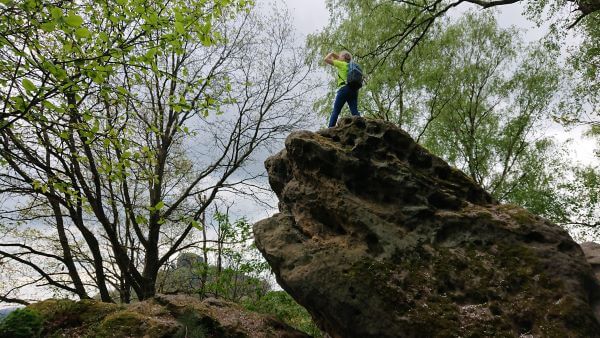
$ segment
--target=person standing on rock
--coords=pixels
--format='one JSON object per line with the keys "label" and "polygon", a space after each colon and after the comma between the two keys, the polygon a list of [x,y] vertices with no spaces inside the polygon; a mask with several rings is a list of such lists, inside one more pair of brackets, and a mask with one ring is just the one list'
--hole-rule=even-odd
{"label": "person standing on rock", "polygon": [[328,127],[330,128],[335,126],[339,115],[346,101],[353,116],[360,116],[357,106],[358,104],[358,92],[362,85],[363,77],[361,68],[356,63],[352,61],[352,57],[350,53],[346,51],[342,51],[339,55],[333,52],[329,53],[324,59],[325,63],[329,64],[335,67],[337,71],[337,85],[338,89],[334,103],[333,110],[330,118]]}

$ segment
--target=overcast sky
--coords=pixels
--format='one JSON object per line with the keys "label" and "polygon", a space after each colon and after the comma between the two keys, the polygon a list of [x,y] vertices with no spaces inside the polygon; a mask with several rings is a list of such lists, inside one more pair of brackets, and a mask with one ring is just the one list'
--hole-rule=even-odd
{"label": "overcast sky", "polygon": [[[281,0],[288,8],[294,18],[294,24],[297,30],[303,35],[317,32],[327,24],[329,18],[329,14],[325,6],[325,0]],[[513,25],[522,28],[527,40],[538,40],[543,34],[543,30],[538,29],[521,15],[522,9],[521,5],[517,4],[507,6],[499,7],[499,11],[498,20],[502,27],[507,27]],[[457,15],[471,8],[479,10],[483,10],[479,7],[474,5],[465,4],[455,8],[450,11],[450,15]]]}

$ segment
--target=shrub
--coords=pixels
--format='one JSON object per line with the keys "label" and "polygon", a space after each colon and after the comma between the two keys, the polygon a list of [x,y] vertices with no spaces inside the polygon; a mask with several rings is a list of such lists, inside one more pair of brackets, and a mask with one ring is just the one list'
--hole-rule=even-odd
{"label": "shrub", "polygon": [[41,315],[30,309],[24,308],[22,309],[18,309],[12,312],[0,322],[0,338],[27,338],[40,337],[43,326],[42,327],[43,321]]}
{"label": "shrub", "polygon": [[314,337],[322,337],[322,333],[313,321],[311,316],[306,309],[300,305],[288,294],[284,291],[271,291],[266,294],[257,300],[244,302],[244,307],[251,311],[272,315],[291,326]]}

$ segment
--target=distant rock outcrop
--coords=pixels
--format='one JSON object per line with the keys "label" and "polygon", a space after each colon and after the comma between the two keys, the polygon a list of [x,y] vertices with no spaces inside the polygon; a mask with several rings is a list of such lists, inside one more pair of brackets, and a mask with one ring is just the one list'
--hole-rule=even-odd
{"label": "distant rock outcrop", "polygon": [[[209,265],[205,265],[202,257],[196,254],[190,252],[186,252],[179,255],[176,261],[176,266],[172,268],[159,271],[157,279],[157,292],[167,294],[196,294],[203,289],[205,296],[215,296],[236,301],[245,298],[255,299],[267,293],[271,288],[269,282],[263,279],[250,276],[241,271],[236,271],[226,268],[219,271],[216,266]],[[202,289],[203,278],[202,273],[206,273],[206,287]],[[220,293],[216,295],[211,289],[211,285],[217,287]]]}
{"label": "distant rock outcrop", "polygon": [[40,314],[44,321],[43,337],[127,337],[169,338],[182,337],[250,337],[263,338],[272,337],[303,338],[309,336],[272,317],[248,311],[233,303],[213,298],[202,300],[186,295],[159,295],[152,299],[127,305],[120,305],[91,300],[74,301],[64,299],[60,300],[52,299],[33,304],[26,307]]}
{"label": "distant rock outcrop", "polygon": [[202,280],[200,271],[204,262],[203,258],[199,255],[188,252],[184,252],[179,255],[176,262],[176,266],[172,269],[162,270],[159,273],[157,280],[157,288],[160,293],[181,293],[192,294],[197,292],[202,286]]}
{"label": "distant rock outcrop", "polygon": [[600,323],[593,309],[599,304],[597,282],[580,248],[562,228],[517,206],[498,204],[492,197],[465,175],[417,144],[402,130],[388,123],[357,118],[341,119],[337,127],[317,132],[300,131],[292,133],[286,140],[285,149],[266,161],[271,186],[279,198],[279,213],[254,225],[256,244],[272,267],[281,286],[309,311],[322,328],[333,337],[409,337],[462,336],[471,337],[532,335],[538,337],[600,337]]}

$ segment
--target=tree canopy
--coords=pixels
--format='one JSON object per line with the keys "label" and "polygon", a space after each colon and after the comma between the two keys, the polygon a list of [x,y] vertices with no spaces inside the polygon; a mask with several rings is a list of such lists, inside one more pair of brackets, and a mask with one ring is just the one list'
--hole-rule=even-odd
{"label": "tree canopy", "polygon": [[[551,140],[541,132],[550,119],[554,97],[559,89],[559,73],[556,51],[541,45],[524,46],[516,29],[501,29],[491,13],[468,13],[456,20],[445,19],[436,22],[422,42],[413,49],[407,59],[401,45],[390,51],[384,59],[370,54],[366,51],[377,49],[395,23],[401,24],[414,13],[392,3],[375,6],[360,2],[365,6],[354,7],[345,18],[329,26],[321,33],[310,37],[309,44],[316,59],[329,48],[351,48],[357,55],[366,55],[358,60],[370,72],[360,100],[362,111],[369,116],[392,121],[411,133],[416,140],[463,170],[500,200],[515,201],[516,196],[528,196],[519,199],[519,203],[556,219],[564,219],[561,202],[552,185],[559,178],[553,175],[556,151]],[[316,105],[322,112],[329,113],[331,97],[327,97]],[[390,16],[394,18],[390,25],[384,25]]]}
{"label": "tree canopy", "polygon": [[4,121],[0,131],[0,192],[3,198],[0,215],[3,238],[0,248],[5,273],[23,271],[3,292],[3,301],[26,285],[44,284],[59,292],[86,298],[98,293],[103,301],[113,301],[110,290],[118,290],[121,301],[128,302],[133,291],[139,300],[154,296],[158,271],[181,251],[200,245],[190,233],[204,227],[205,214],[224,190],[250,194],[260,188],[255,179],[261,174],[239,173],[249,164],[254,153],[292,129],[303,125],[304,115],[287,114],[304,103],[298,96],[311,90],[307,77],[310,72],[293,40],[286,13],[261,14],[247,1],[207,0],[158,2],[137,0],[58,2],[32,1],[2,2],[2,29],[9,33],[0,39],[0,91]]}

